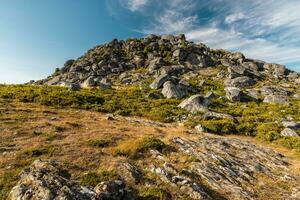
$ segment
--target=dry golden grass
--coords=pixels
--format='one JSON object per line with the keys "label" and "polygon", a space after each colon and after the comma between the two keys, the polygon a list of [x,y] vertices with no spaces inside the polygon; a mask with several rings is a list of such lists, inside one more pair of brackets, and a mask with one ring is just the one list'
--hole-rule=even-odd
{"label": "dry golden grass", "polygon": [[[168,145],[171,138],[178,136],[198,139],[201,135],[192,133],[180,124],[164,124],[160,126],[151,125],[147,120],[119,117],[115,120],[108,120],[105,114],[87,111],[70,109],[58,109],[34,104],[4,101],[0,99],[0,190],[1,188],[1,181],[6,184],[0,193],[0,200],[5,199],[5,196],[10,189],[17,181],[17,174],[24,168],[28,166],[36,159],[52,159],[60,161],[70,173],[74,180],[81,180],[81,177],[90,172],[100,173],[104,171],[110,172],[114,170],[117,163],[121,160],[125,160],[132,155],[141,150],[141,145],[146,138],[154,138],[159,139]],[[292,171],[300,174],[300,168],[299,157],[294,153],[289,150],[260,142],[251,137],[233,136],[225,136],[228,137],[237,137],[265,147],[272,148],[290,157],[290,167]],[[189,163],[195,161],[195,157],[185,156],[178,157],[177,154],[170,154],[168,159],[174,163],[178,169],[187,167]],[[142,162],[136,161],[142,171],[150,163],[160,162],[146,155]],[[264,191],[272,190],[272,184],[276,183],[276,181],[266,185]],[[129,155],[122,156],[115,152],[121,150]],[[157,180],[158,186],[164,188],[164,184]],[[145,176],[154,176],[145,171]],[[285,188],[284,183],[276,184]]]}

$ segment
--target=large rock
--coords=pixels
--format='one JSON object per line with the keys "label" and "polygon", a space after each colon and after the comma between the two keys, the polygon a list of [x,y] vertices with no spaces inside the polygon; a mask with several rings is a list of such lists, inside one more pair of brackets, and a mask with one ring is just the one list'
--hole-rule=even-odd
{"label": "large rock", "polygon": [[187,94],[187,90],[183,87],[181,85],[177,85],[171,81],[166,81],[163,86],[162,93],[165,98],[174,98],[179,99],[185,97]]}
{"label": "large rock", "polygon": [[283,136],[289,136],[293,137],[300,138],[300,137],[293,129],[289,128],[284,128],[286,129],[282,130],[280,134]]}
{"label": "large rock", "polygon": [[161,88],[165,82],[171,80],[172,78],[167,74],[163,74],[158,77],[151,83],[150,88],[155,89]]}
{"label": "large rock", "polygon": [[242,90],[236,87],[227,87],[225,88],[226,94],[227,99],[231,101],[236,102],[236,101],[241,102],[255,101],[257,100],[252,97],[241,91]]}
{"label": "large rock", "polygon": [[165,62],[164,61],[161,57],[157,58],[156,58],[150,61],[150,63],[148,67],[149,67],[149,72],[155,72],[153,71],[157,70],[163,66]]}
{"label": "large rock", "polygon": [[192,113],[203,112],[209,111],[208,110],[208,106],[211,102],[211,100],[204,97],[200,95],[194,95],[187,99],[186,99],[177,106],[188,111]]}
{"label": "large rock", "polygon": [[225,85],[233,87],[243,87],[241,88],[246,87],[252,86],[257,82],[251,78],[247,76],[241,76],[243,77],[239,77],[229,80],[228,79],[225,83]]}
{"label": "large rock", "polygon": [[295,130],[300,129],[300,122],[288,121],[284,121],[283,120],[282,125],[286,128],[297,129]]}
{"label": "large rock", "polygon": [[292,95],[292,92],[287,89],[284,88],[279,86],[263,86],[260,90],[263,95],[273,95],[288,96]]}
{"label": "large rock", "polygon": [[207,120],[216,119],[228,119],[233,120],[234,118],[233,116],[225,113],[213,112],[214,111],[210,111],[206,112],[203,116],[203,119]]}
{"label": "large rock", "polygon": [[131,199],[129,193],[125,190],[125,186],[123,182],[119,180],[104,182],[99,183],[96,187],[92,190],[86,187],[80,186],[74,182],[70,180],[70,175],[64,170],[60,166],[57,162],[53,161],[45,161],[35,160],[29,169],[24,170],[20,175],[20,179],[16,186],[11,190],[10,195],[10,200],[80,200],[104,200],[108,199],[115,200],[124,200]]}
{"label": "large rock", "polygon": [[88,77],[81,85],[82,88],[89,88],[97,86],[96,85],[96,81],[95,83],[94,77]]}
{"label": "large rock", "polygon": [[282,104],[286,103],[287,101],[286,97],[278,95],[268,95],[264,98],[263,102],[265,103],[269,103]]}
{"label": "large rock", "polygon": [[10,196],[11,200],[27,200],[31,199],[52,200],[57,200],[61,199],[70,200],[75,199],[90,200],[94,199],[97,195],[95,192],[83,187],[79,186],[73,182],[69,180],[69,175],[63,170],[59,166],[57,162],[51,161],[44,161],[36,160],[29,169],[23,171],[20,175],[20,179],[18,183],[11,191]]}

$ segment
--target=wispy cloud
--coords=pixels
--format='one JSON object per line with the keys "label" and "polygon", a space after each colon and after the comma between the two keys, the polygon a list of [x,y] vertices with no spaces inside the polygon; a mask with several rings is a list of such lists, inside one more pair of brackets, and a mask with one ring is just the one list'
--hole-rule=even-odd
{"label": "wispy cloud", "polygon": [[149,3],[149,0],[125,0],[123,1],[128,8],[130,10],[134,12],[135,11],[137,11],[144,7],[145,5]]}
{"label": "wispy cloud", "polygon": [[230,50],[240,51],[244,52],[247,56],[294,66],[295,63],[300,65],[300,0],[266,0],[262,1],[258,0],[249,1],[239,0],[234,1],[228,0],[213,0],[209,1],[199,0],[166,0],[162,1],[156,0],[149,1],[143,0],[135,0],[138,6],[134,7],[133,4],[134,0],[123,0],[128,2],[127,7],[132,11],[136,11],[143,8],[147,3],[152,5],[151,11],[152,13],[150,21],[139,30],[144,33],[155,33],[159,34],[176,33],[185,33],[189,39],[206,43],[215,48],[224,48]]}

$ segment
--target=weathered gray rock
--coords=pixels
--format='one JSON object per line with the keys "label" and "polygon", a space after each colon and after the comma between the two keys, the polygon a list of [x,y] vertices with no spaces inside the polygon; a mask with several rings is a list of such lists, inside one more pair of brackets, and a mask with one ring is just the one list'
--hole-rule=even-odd
{"label": "weathered gray rock", "polygon": [[[226,192],[226,199],[256,199],[256,192],[252,186],[258,184],[258,181],[253,174],[260,175],[261,173],[277,180],[284,176],[284,173],[278,177],[273,172],[275,169],[285,173],[288,169],[288,165],[285,158],[281,155],[269,149],[264,149],[247,142],[236,139],[213,137],[206,136],[198,139],[187,139],[179,137],[174,138],[170,141],[178,148],[178,152],[173,156],[182,156],[182,154],[188,155],[193,157],[195,161],[191,162],[188,169],[184,174],[188,173],[192,175],[192,177],[199,176],[207,185],[211,189],[217,192],[219,191]],[[164,167],[159,167],[168,173],[160,173],[169,181],[172,176],[173,171],[167,171]]]}
{"label": "weathered gray rock", "polygon": [[226,80],[225,85],[227,86],[236,87],[240,87],[240,88],[253,86],[256,82],[256,81],[251,78],[247,76],[241,76],[243,77],[239,77],[232,79]]}
{"label": "weathered gray rock", "polygon": [[288,121],[283,121],[282,124],[285,128],[295,129],[297,129],[295,130],[300,129],[300,122]]}
{"label": "weathered gray rock", "polygon": [[213,112],[214,111],[209,111],[205,113],[204,112],[203,119],[207,120],[214,119],[228,119],[233,120],[234,118],[233,116],[225,113]]}
{"label": "weathered gray rock", "polygon": [[209,111],[208,110],[208,106],[211,102],[211,100],[204,97],[200,95],[194,95],[187,99],[186,99],[177,106],[188,111],[192,113],[203,112]]}
{"label": "weathered gray rock", "polygon": [[97,194],[97,199],[109,200],[118,200],[131,199],[127,197],[127,196],[125,188],[125,184],[122,181],[118,180],[114,180],[116,181],[111,181],[103,182],[97,185],[94,189]]}
{"label": "weathered gray rock", "polygon": [[149,72],[155,72],[153,71],[157,70],[163,66],[165,62],[164,61],[161,57],[157,58],[156,58],[150,61],[150,63],[148,67],[149,68]]}
{"label": "weathered gray rock", "polygon": [[117,173],[122,179],[123,180],[127,183],[135,184],[139,182],[142,178],[142,174],[138,169],[138,168],[134,166],[127,162],[122,162],[122,161],[117,164]]}
{"label": "weathered gray rock", "polygon": [[77,83],[73,83],[69,85],[68,88],[70,91],[79,91],[81,88],[80,84]]}
{"label": "weathered gray rock", "polygon": [[264,98],[263,102],[266,103],[271,103],[282,104],[287,103],[286,97],[278,95],[268,95]]}
{"label": "weathered gray rock", "polygon": [[187,94],[187,90],[183,87],[181,85],[177,85],[171,81],[168,81],[163,84],[163,86],[162,93],[165,98],[174,98],[179,99],[185,97]]}
{"label": "weathered gray rock", "polygon": [[292,95],[292,92],[285,88],[277,86],[263,86],[260,90],[263,95],[273,95],[288,96]]}
{"label": "weathered gray rock", "polygon": [[286,129],[282,130],[280,134],[283,136],[288,136],[300,138],[300,137],[293,129],[289,128],[284,128]]}
{"label": "weathered gray rock", "polygon": [[251,101],[255,101],[255,99],[241,91],[239,88],[235,87],[227,87],[225,88],[226,94],[226,96],[228,100],[235,102],[235,101],[244,102]]}
{"label": "weathered gray rock", "polygon": [[169,74],[164,74],[162,75],[161,75],[158,77],[151,83],[150,88],[155,89],[161,88],[165,82],[166,82],[172,79],[173,78],[168,75]]}
{"label": "weathered gray rock", "polygon": [[52,200],[103,200],[107,199],[116,200],[124,200],[133,199],[125,189],[125,185],[122,181],[118,180],[103,182],[100,183],[92,190],[86,187],[79,186],[79,185],[69,179],[70,175],[60,167],[58,163],[54,161],[45,161],[35,160],[31,167],[23,171],[20,175],[20,179],[16,186],[11,190],[10,195],[10,200],[27,200],[31,199]]}
{"label": "weathered gray rock", "polygon": [[81,85],[82,88],[89,88],[97,86],[96,85],[96,81],[95,83],[94,77],[88,77]]}
{"label": "weathered gray rock", "polygon": [[36,160],[29,169],[23,171],[20,175],[20,179],[18,183],[11,191],[10,196],[11,200],[30,199],[51,199],[56,200],[63,199],[70,200],[75,199],[90,200],[94,199],[98,195],[93,191],[82,187],[69,180],[69,175],[59,167],[57,163],[53,161],[47,161],[43,162],[39,160]]}

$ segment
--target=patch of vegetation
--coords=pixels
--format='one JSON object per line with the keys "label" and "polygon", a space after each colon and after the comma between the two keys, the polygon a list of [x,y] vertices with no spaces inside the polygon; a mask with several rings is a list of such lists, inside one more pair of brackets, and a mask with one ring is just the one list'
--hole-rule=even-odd
{"label": "patch of vegetation", "polygon": [[12,188],[16,183],[18,179],[18,171],[14,170],[16,171],[9,171],[5,172],[2,174],[0,174],[0,200],[6,200],[8,196],[10,191]]}
{"label": "patch of vegetation", "polygon": [[135,116],[146,117],[150,119],[165,122],[172,122],[179,115],[187,113],[176,106],[180,103],[180,100],[174,99],[152,99],[146,97],[149,92],[154,92],[149,88],[141,89],[136,86],[129,86],[117,89],[102,90],[98,89],[91,90],[85,89],[75,92],[68,91],[67,88],[52,86],[40,86],[18,85],[0,85],[0,98],[11,100],[17,100],[22,102],[35,103],[48,106],[60,107],[65,107],[91,110],[128,116]]}
{"label": "patch of vegetation", "polygon": [[113,143],[112,139],[92,139],[88,141],[87,144],[92,147],[101,148],[106,147],[112,144]]}
{"label": "patch of vegetation", "polygon": [[130,140],[123,142],[116,148],[115,153],[117,155],[126,156],[132,158],[137,158],[147,151],[151,149],[154,149],[159,151],[162,152],[167,146],[165,143],[158,139],[153,137],[145,137],[135,140]]}
{"label": "patch of vegetation", "polygon": [[104,170],[100,170],[98,171],[94,171],[88,172],[81,177],[80,181],[81,185],[87,186],[94,187],[98,184],[104,181],[109,181],[113,180],[118,179],[117,175],[116,175],[115,171]]}
{"label": "patch of vegetation", "polygon": [[53,149],[49,147],[34,147],[32,148],[31,148],[24,150],[23,155],[25,155],[29,157],[39,157],[44,155],[48,155],[48,154],[52,153]]}
{"label": "patch of vegetation", "polygon": [[168,193],[164,190],[160,188],[152,187],[148,187],[150,188],[143,188],[139,191],[138,198],[136,199],[143,200],[159,200],[166,199],[168,197]]}

